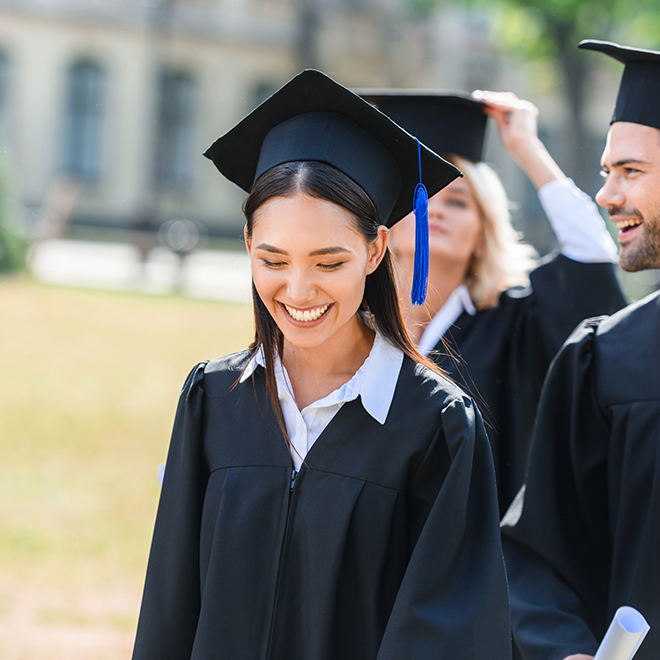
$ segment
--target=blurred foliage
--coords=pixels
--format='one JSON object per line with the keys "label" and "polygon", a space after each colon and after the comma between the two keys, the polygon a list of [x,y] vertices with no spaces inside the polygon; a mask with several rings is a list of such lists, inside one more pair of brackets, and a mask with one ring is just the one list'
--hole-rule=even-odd
{"label": "blurred foliage", "polygon": [[571,174],[578,185],[586,189],[590,187],[592,164],[589,159],[587,146],[593,138],[593,128],[587,124],[585,109],[591,92],[589,81],[594,62],[621,70],[620,64],[601,55],[578,50],[576,46],[583,39],[611,40],[634,46],[652,48],[660,46],[660,6],[657,0],[637,0],[634,4],[626,0],[409,0],[411,11],[420,16],[429,15],[440,6],[465,7],[469,13],[490,17],[491,40],[500,52],[515,55],[527,62],[529,80],[536,95],[559,89],[565,101],[567,112],[563,129],[567,146],[560,165]]}
{"label": "blurred foliage", "polygon": [[412,13],[422,17],[430,15],[437,6],[452,4],[465,6],[482,12],[486,7],[491,15],[495,16],[494,31],[502,50],[533,59],[559,56],[563,44],[569,44],[574,48],[580,40],[587,38],[601,39],[618,38],[633,40],[635,45],[652,48],[660,45],[660,6],[656,0],[637,0],[634,4],[624,0],[409,0],[409,7]]}
{"label": "blurred foliage", "polygon": [[9,168],[6,159],[0,158],[0,272],[22,270],[25,266],[28,243],[27,230],[21,225],[20,215],[13,190]]}

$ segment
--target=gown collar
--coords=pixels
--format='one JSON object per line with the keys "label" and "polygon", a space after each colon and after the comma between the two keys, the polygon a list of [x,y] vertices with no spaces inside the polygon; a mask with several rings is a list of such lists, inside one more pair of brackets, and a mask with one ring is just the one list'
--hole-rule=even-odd
{"label": "gown collar", "polygon": [[[404,357],[403,352],[391,343],[381,334],[377,332],[369,355],[363,364],[349,381],[322,399],[313,403],[308,407],[320,407],[341,404],[359,397],[365,410],[381,425],[385,423],[394,395]],[[243,383],[252,375],[259,366],[265,368],[265,358],[262,346],[253,357],[252,357],[238,382]],[[285,372],[278,355],[275,355],[275,365],[280,400],[283,394],[280,390],[288,385],[288,377],[284,378]]]}

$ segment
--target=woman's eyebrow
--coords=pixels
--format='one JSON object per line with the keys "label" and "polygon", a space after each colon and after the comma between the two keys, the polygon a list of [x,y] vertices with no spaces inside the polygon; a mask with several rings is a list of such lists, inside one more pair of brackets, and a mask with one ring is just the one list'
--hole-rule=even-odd
{"label": "woman's eyebrow", "polygon": [[310,252],[308,256],[317,256],[332,255],[340,253],[350,253],[351,251],[346,248],[338,246],[333,246],[335,247],[330,247],[324,248]]}
{"label": "woman's eyebrow", "polygon": [[271,245],[263,243],[259,245],[254,249],[258,249],[277,254],[285,255],[289,256],[287,252],[281,249]]}
{"label": "woman's eyebrow", "polygon": [[[331,247],[323,248],[309,252],[309,256],[321,256],[332,255],[342,253],[351,253],[351,250],[340,246],[335,246]],[[289,256],[288,252],[282,249],[266,243],[258,244],[255,249],[262,250],[272,253],[287,256]]]}

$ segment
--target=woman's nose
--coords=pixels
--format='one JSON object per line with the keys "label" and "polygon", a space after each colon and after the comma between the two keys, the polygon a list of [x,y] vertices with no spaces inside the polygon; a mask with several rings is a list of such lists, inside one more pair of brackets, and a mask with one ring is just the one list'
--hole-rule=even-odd
{"label": "woman's nose", "polygon": [[444,217],[445,213],[444,204],[441,202],[432,198],[429,202],[428,209],[428,214],[429,218],[436,218],[438,219]]}
{"label": "woman's nose", "polygon": [[290,299],[291,303],[302,306],[307,302],[313,300],[315,293],[315,286],[308,270],[303,268],[291,268],[287,282],[287,292]]}

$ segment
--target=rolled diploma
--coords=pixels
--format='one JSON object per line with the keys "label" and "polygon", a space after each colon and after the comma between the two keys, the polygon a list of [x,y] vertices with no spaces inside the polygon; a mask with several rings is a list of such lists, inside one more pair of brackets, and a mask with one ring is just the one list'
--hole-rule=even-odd
{"label": "rolled diploma", "polygon": [[634,656],[650,628],[647,622],[640,612],[630,606],[622,606],[616,612],[593,660],[629,660]]}

